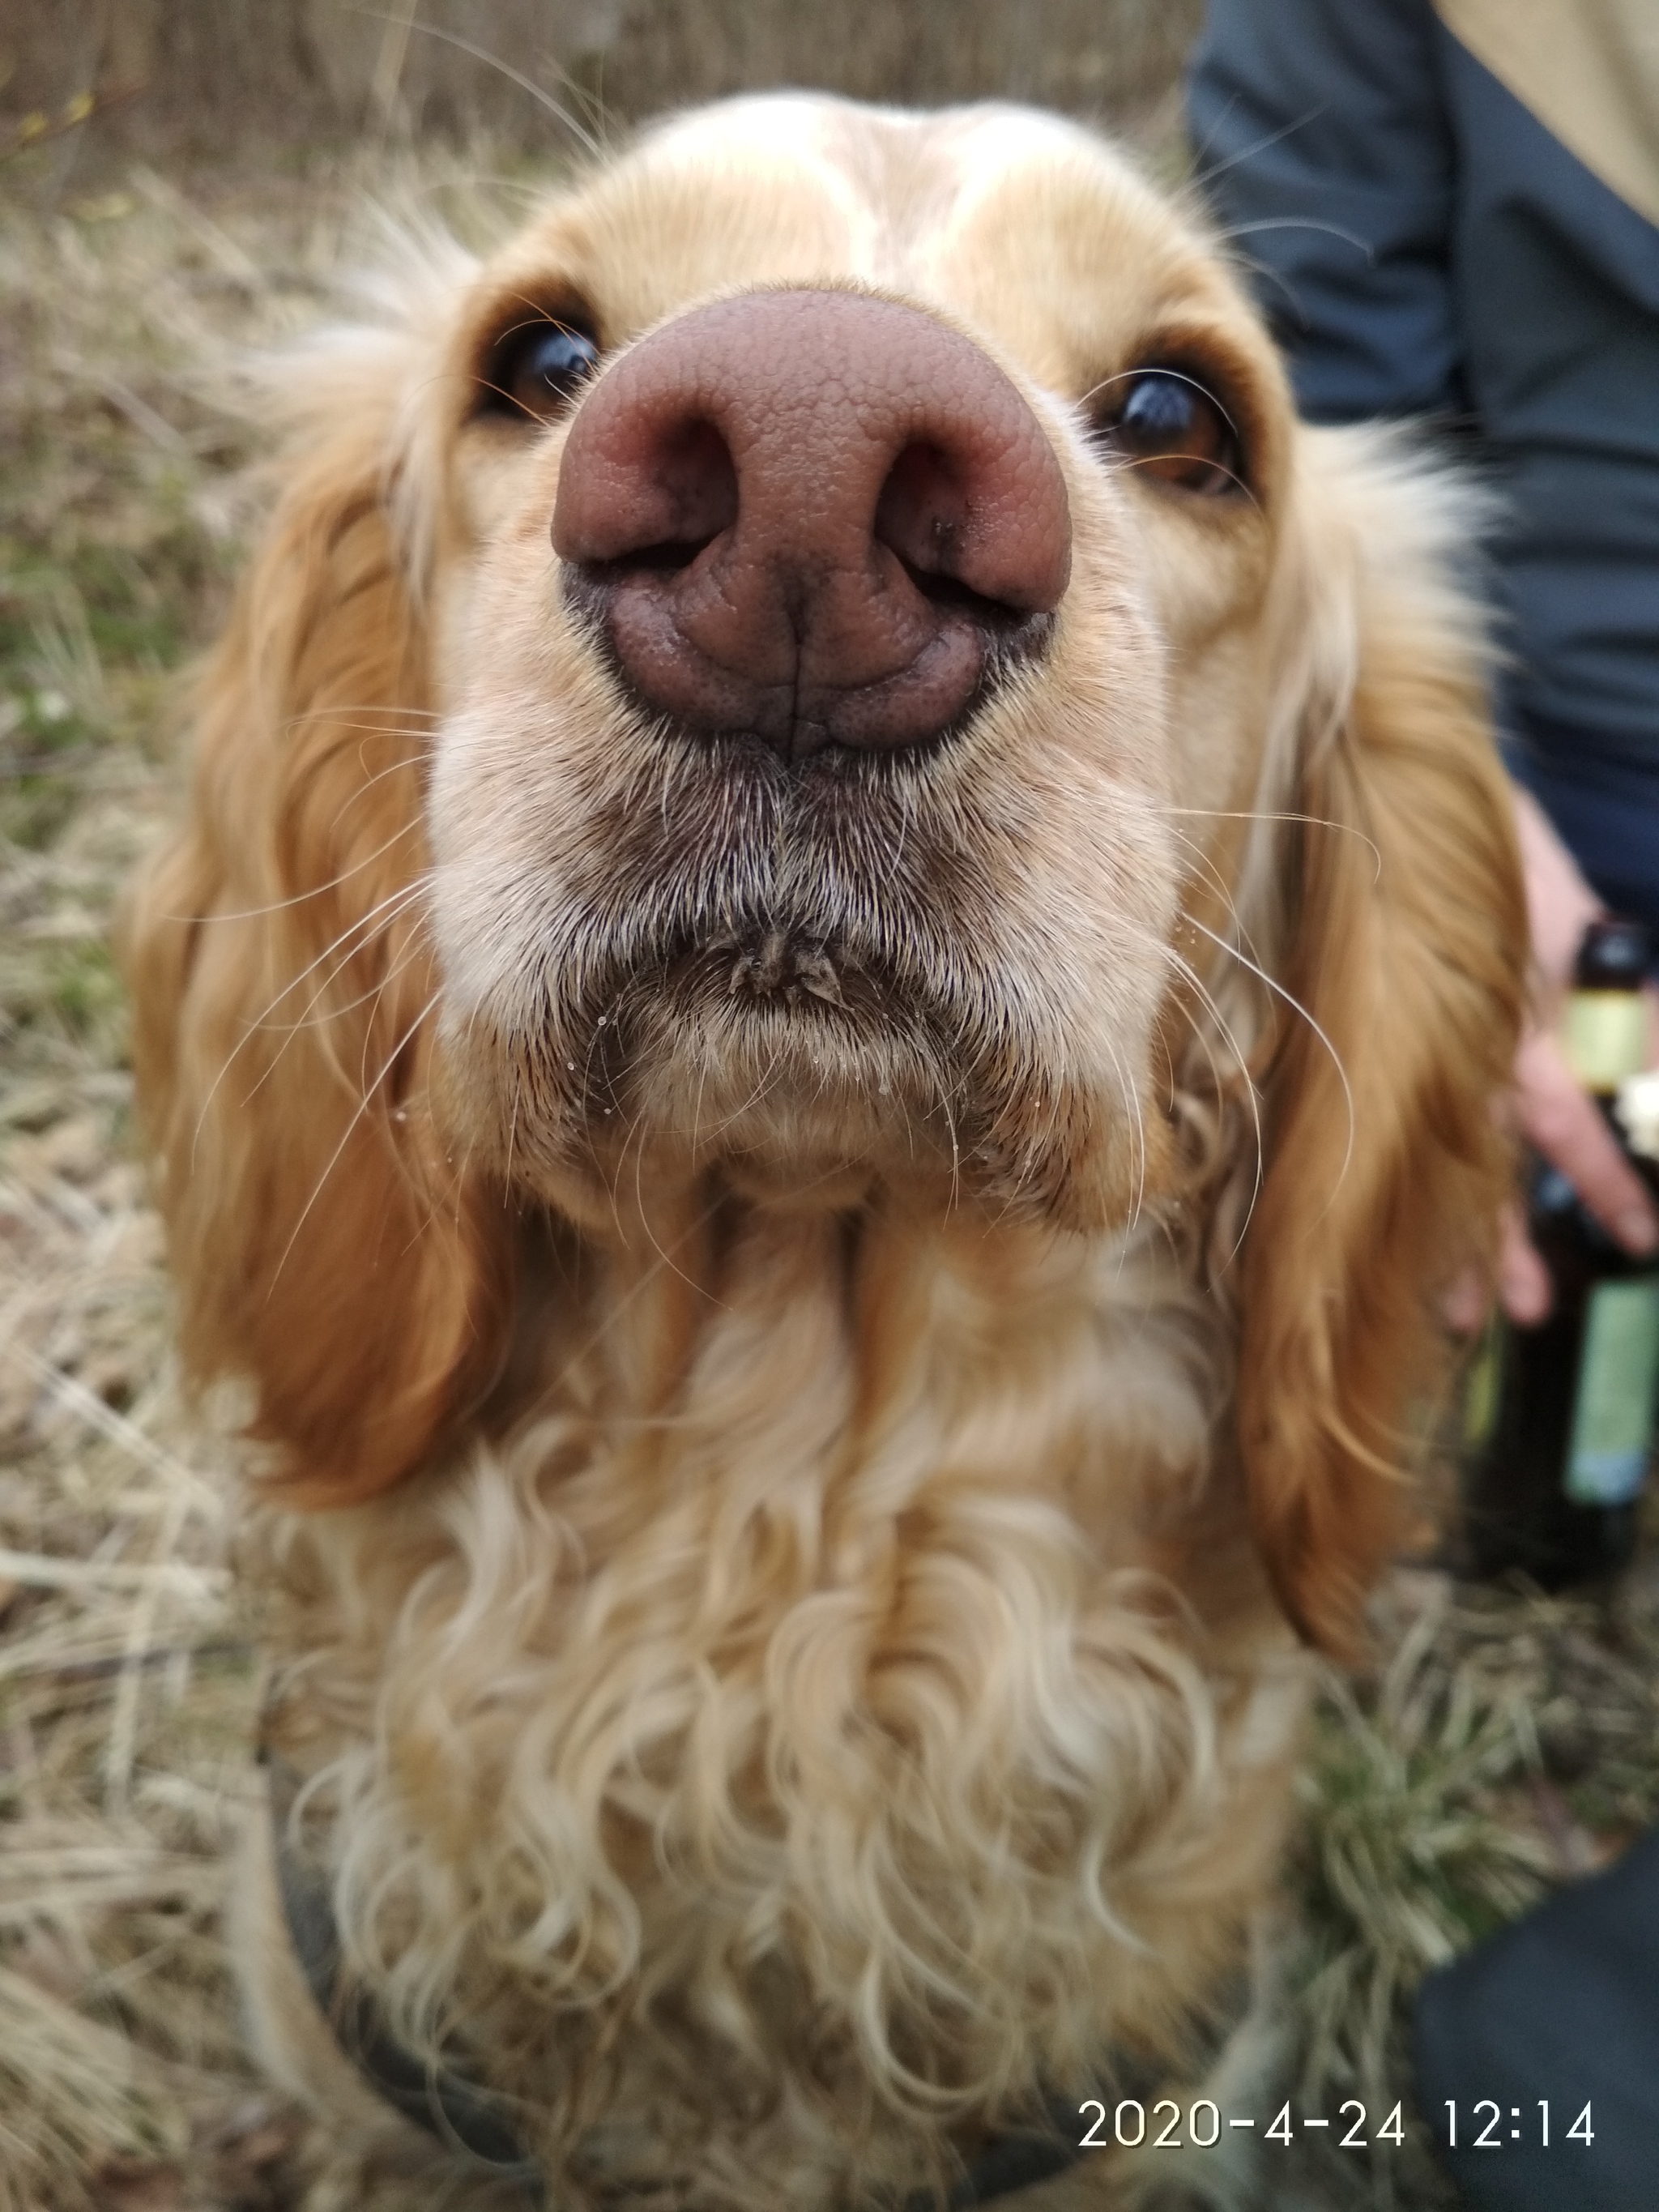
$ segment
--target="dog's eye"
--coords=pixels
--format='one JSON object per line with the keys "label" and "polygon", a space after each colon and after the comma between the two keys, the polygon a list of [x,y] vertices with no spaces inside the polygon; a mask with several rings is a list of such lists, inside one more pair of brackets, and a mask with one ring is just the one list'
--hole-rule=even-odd
{"label": "dog's eye", "polygon": [[600,351],[596,336],[578,319],[548,316],[517,323],[501,333],[488,353],[480,380],[479,411],[548,422],[563,413],[596,369]]}
{"label": "dog's eye", "polygon": [[1109,410],[1097,419],[1097,434],[1102,445],[1158,479],[1205,495],[1219,495],[1245,489],[1242,442],[1222,403],[1194,378],[1180,370],[1154,368],[1139,372],[1106,392]]}

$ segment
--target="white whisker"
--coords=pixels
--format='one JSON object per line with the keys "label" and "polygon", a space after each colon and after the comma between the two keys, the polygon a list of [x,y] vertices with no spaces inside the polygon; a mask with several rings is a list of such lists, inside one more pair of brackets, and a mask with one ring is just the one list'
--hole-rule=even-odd
{"label": "white whisker", "polygon": [[305,1224],[351,1139],[373,1105],[374,1096],[401,1054],[436,1007],[441,994],[434,993],[391,1049],[373,1083],[365,1085],[363,1094],[313,1186],[292,1229],[266,1290],[268,1303]]}
{"label": "white whisker", "polygon": [[[202,1132],[217,1093],[240,1057],[286,999],[311,976],[318,967],[365,932],[363,945],[385,930],[424,890],[424,878],[417,878],[414,884],[403,885],[343,930],[278,992],[261,1013],[246,1024],[243,1035],[220,1066],[202,1100],[192,1133],[191,1160],[193,1169]],[[308,1015],[353,952],[347,951],[342,961],[317,988],[304,1012]],[[300,1024],[289,1027],[283,1045],[278,1048],[279,1058],[297,1027],[310,1026],[302,1018]]]}
{"label": "white whisker", "polygon": [[1336,1178],[1339,1188],[1352,1161],[1357,1124],[1353,1096],[1345,1066],[1329,1036],[1310,1011],[1259,963],[1189,915],[1191,926],[1258,977],[1289,1009],[1304,1020],[1326,1051],[1342,1088],[1346,1115],[1346,1135],[1342,1165]]}

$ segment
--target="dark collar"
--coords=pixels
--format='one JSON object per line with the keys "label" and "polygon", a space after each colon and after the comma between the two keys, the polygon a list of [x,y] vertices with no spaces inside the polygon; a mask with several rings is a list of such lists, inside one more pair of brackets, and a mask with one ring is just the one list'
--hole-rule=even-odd
{"label": "dark collar", "polygon": [[526,2154],[504,2117],[499,2100],[448,2069],[428,2065],[393,2039],[368,1991],[344,1984],[339,1936],[327,1883],[293,1847],[290,1817],[303,1780],[297,1771],[276,1754],[262,1753],[269,1776],[276,1869],[290,1941],[310,1991],[345,2055],[386,2103],[499,2178],[516,2180],[539,2197],[542,2181],[539,2164]]}
{"label": "dark collar", "polygon": [[[495,2178],[518,2182],[536,2203],[546,2202],[540,2163],[525,2152],[507,2120],[501,2100],[448,2069],[418,2060],[392,2036],[368,1993],[343,1987],[339,1935],[327,1884],[293,1849],[289,1821],[302,1778],[286,1761],[266,1751],[261,1754],[269,1774],[276,1873],[290,1940],[313,1996],[345,2054],[386,2103]],[[945,2200],[943,2212],[967,2212],[1053,2178],[1078,2161],[1079,2114],[1072,2103],[1051,2102],[1049,2130],[1012,2133],[993,2140],[981,2150]],[[1120,2098],[1147,2095],[1160,2078],[1154,2069],[1114,2069],[1114,2086]],[[935,2195],[925,2189],[907,2198],[897,2212],[942,2212]]]}

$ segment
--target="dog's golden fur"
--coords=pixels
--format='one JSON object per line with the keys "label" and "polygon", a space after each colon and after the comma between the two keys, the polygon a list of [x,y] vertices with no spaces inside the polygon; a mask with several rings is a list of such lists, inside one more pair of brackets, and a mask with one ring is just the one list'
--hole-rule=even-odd
{"label": "dog's golden fur", "polygon": [[[1013,109],[918,118],[776,99],[674,121],[556,198],[492,261],[425,247],[387,313],[289,361],[279,394],[293,428],[274,518],[202,686],[193,810],[141,888],[131,932],[138,1066],[194,1371],[252,1385],[251,1574],[274,1596],[272,1735],[306,1781],[304,1834],[327,1869],[348,1956],[403,2038],[507,2094],[562,2205],[628,2180],[725,2212],[921,2185],[1051,2089],[1079,2094],[1126,2051],[1175,2066],[1271,1887],[1301,1695],[1297,1638],[1340,1650],[1406,1514],[1405,1431],[1438,1358],[1432,1294],[1482,1240],[1505,1166],[1490,1106],[1512,1054],[1525,936],[1504,786],[1486,732],[1479,626],[1451,582],[1462,497],[1379,435],[1298,427],[1272,349],[1212,242],[1090,135]],[[564,434],[476,414],[489,334],[580,295],[613,348],[711,295],[773,285],[874,288],[969,332],[1014,380],[1053,441],[1072,506],[1073,575],[1048,648],[946,744],[814,785],[690,751],[634,708],[558,593],[548,533]],[[1103,459],[1085,433],[1088,395],[1145,362],[1175,359],[1224,386],[1249,451],[1249,495],[1205,501]],[[775,920],[830,947],[852,994],[838,1009],[680,985],[672,962]],[[266,1882],[243,1961],[278,2066],[326,2095],[328,2036],[296,1994]],[[1099,2203],[1131,2183],[1095,2154],[1060,2189]]]}

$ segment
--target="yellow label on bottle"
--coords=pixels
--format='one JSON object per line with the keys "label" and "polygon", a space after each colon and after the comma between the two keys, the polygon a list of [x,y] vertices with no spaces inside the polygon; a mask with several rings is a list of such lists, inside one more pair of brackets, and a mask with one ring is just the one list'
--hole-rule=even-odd
{"label": "yellow label on bottle", "polygon": [[1577,1393],[1567,1461],[1565,1487],[1568,1496],[1584,1505],[1616,1505],[1633,1498],[1642,1488],[1653,1437],[1656,1396],[1659,1393],[1659,1276],[1600,1284],[1592,1293],[1586,1316]]}
{"label": "yellow label on bottle", "polygon": [[1492,1434],[1500,1402],[1504,1344],[1503,1324],[1495,1315],[1485,1329],[1466,1376],[1463,1401],[1463,1444],[1471,1452],[1485,1446]]}
{"label": "yellow label on bottle", "polygon": [[1580,990],[1571,993],[1567,1000],[1563,1042],[1566,1058],[1577,1079],[1590,1091],[1611,1091],[1628,1076],[1644,1070],[1649,1058],[1648,1011],[1644,995],[1639,991]]}

